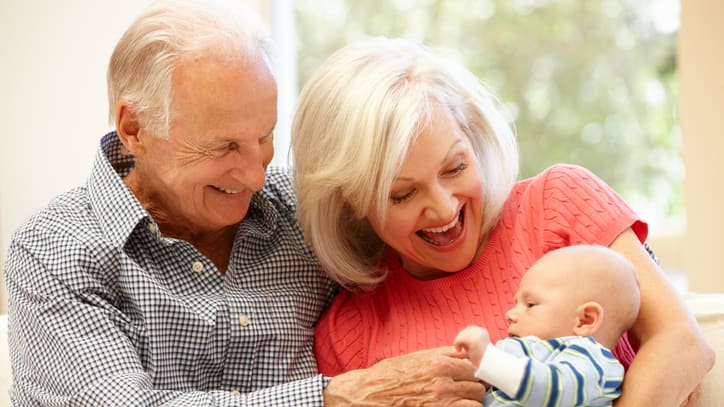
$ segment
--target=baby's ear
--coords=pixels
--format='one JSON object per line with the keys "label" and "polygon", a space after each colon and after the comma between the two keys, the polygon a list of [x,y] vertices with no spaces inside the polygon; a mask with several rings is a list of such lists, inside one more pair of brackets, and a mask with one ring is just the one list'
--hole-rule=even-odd
{"label": "baby's ear", "polygon": [[581,305],[576,309],[577,313],[576,324],[573,330],[574,333],[579,336],[591,336],[595,334],[602,324],[604,316],[604,311],[601,305],[597,302],[593,301],[589,301]]}

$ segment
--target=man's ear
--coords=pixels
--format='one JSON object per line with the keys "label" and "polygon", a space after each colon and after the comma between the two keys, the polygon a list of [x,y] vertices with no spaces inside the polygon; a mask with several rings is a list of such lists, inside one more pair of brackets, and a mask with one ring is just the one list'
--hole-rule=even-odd
{"label": "man's ear", "polygon": [[121,142],[130,153],[137,157],[143,155],[144,151],[144,147],[140,137],[139,136],[141,130],[138,116],[127,101],[121,100],[116,107],[116,130]]}
{"label": "man's ear", "polygon": [[576,325],[573,330],[574,333],[579,336],[591,336],[595,334],[601,326],[604,318],[604,311],[601,305],[597,302],[593,301],[589,301],[581,305],[577,309]]}

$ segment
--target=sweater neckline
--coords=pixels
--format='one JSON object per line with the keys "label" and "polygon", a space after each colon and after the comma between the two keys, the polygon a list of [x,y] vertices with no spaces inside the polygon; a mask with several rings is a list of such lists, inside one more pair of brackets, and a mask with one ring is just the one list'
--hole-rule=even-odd
{"label": "sweater neckline", "polygon": [[492,231],[486,247],[482,252],[479,258],[469,266],[459,271],[450,273],[441,277],[430,280],[421,280],[416,278],[406,271],[403,267],[396,252],[389,248],[386,257],[386,262],[390,272],[387,280],[398,280],[400,284],[403,284],[410,287],[416,287],[422,289],[435,289],[446,288],[459,285],[460,283],[478,275],[483,270],[487,268],[488,262],[490,257],[489,253],[496,251],[498,244],[497,234],[494,227]]}

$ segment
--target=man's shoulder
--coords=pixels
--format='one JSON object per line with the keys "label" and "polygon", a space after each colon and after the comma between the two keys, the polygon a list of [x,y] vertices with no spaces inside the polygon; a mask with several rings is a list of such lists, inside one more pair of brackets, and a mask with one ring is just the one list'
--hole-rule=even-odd
{"label": "man's shoulder", "polygon": [[80,214],[89,212],[89,201],[86,187],[76,187],[51,198],[46,205],[35,211],[22,225],[30,226],[40,224],[51,224],[58,223],[63,224],[65,220],[75,219]]}
{"label": "man's shoulder", "polygon": [[23,222],[15,231],[13,240],[32,238],[42,238],[47,239],[51,236],[68,237],[75,235],[79,231],[91,231],[96,223],[93,217],[86,187],[76,187],[51,199],[48,204],[36,211]]}
{"label": "man's shoulder", "polygon": [[101,269],[97,265],[103,262],[103,258],[114,252],[112,246],[104,236],[98,221],[93,213],[85,188],[79,187],[59,195],[51,200],[46,206],[38,210],[16,229],[10,242],[5,273],[16,278],[31,266],[36,274],[44,272],[54,275],[64,281],[76,281],[81,269],[85,273],[92,269]]}
{"label": "man's shoulder", "polygon": [[266,179],[264,189],[260,192],[268,198],[281,204],[291,212],[296,211],[296,197],[291,179],[289,169],[282,167],[268,167],[266,174]]}

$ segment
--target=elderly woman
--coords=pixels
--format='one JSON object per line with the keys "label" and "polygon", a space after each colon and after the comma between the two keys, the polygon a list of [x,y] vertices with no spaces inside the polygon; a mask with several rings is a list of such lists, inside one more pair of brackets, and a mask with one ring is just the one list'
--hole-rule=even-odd
{"label": "elderly woman", "polygon": [[328,376],[367,366],[389,357],[451,343],[457,332],[470,323],[486,326],[493,342],[507,334],[504,312],[513,305],[512,300],[524,272],[545,253],[567,245],[596,244],[611,247],[633,263],[641,288],[641,308],[633,328],[619,340],[615,353],[628,370],[618,406],[679,405],[686,400],[713,363],[713,353],[694,320],[643,245],[648,227],[608,185],[584,168],[558,164],[529,179],[517,180],[518,156],[514,136],[493,97],[467,69],[407,40],[377,38],[348,45],[335,53],[315,73],[302,92],[293,125],[292,146],[300,223],[308,240],[328,274],[349,289],[340,294],[317,324],[315,349],[320,370]]}

